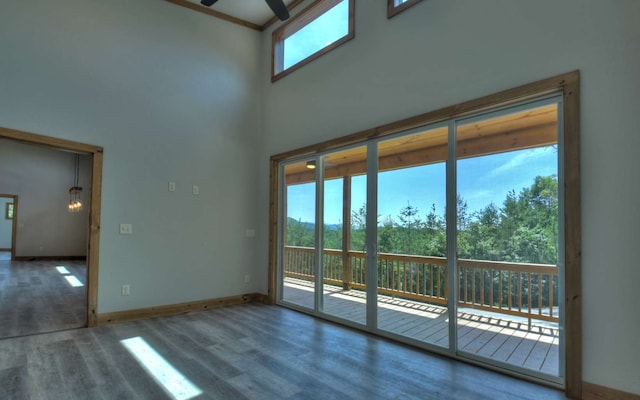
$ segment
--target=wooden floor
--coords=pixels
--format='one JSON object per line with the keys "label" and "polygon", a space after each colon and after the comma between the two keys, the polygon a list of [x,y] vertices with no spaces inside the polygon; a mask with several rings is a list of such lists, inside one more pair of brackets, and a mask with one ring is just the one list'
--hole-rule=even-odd
{"label": "wooden floor", "polygon": [[[73,287],[64,276],[75,276],[81,284],[85,284],[86,264],[82,261],[10,261],[3,252],[0,261],[0,338],[18,336],[76,328],[85,326],[86,318],[86,286]],[[57,266],[65,266],[68,272],[63,274],[58,271]]]}
{"label": "wooden floor", "polygon": [[[175,316],[87,329],[80,329],[25,337],[0,340],[0,399],[169,399],[173,398],[224,399],[490,399],[565,399],[561,392],[425,352],[334,324],[283,307],[247,304]],[[183,389],[190,387],[197,396],[182,396],[174,389],[173,396],[149,375],[151,370],[163,363],[169,364],[185,380],[172,386]],[[133,339],[148,344],[163,361],[144,366],[124,347],[122,340]]]}
{"label": "wooden floor", "polygon": [[[470,309],[458,309],[458,347],[459,351],[552,376],[558,376],[559,361],[558,331],[553,325],[540,321],[533,321],[531,327],[526,320],[494,313],[487,313]],[[446,348],[449,344],[449,329],[447,309],[444,307],[384,296],[378,296],[378,327],[382,330],[423,342]],[[323,299],[325,313],[364,325],[366,320],[366,305],[364,292],[355,290],[346,291],[334,286],[325,285]],[[284,287],[284,300],[308,308],[313,308],[313,290],[311,282],[287,278]]]}

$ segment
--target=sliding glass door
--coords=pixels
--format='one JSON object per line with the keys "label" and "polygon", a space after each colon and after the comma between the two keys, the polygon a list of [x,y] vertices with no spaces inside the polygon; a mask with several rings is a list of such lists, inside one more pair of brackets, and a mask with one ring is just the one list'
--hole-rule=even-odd
{"label": "sliding glass door", "polygon": [[283,167],[284,177],[281,218],[282,236],[282,280],[281,300],[294,306],[313,310],[315,306],[316,280],[317,271],[316,260],[316,232],[315,228],[316,216],[316,187],[315,160],[305,160],[289,164]]}
{"label": "sliding glass door", "polygon": [[460,354],[473,359],[480,359],[532,374],[557,377],[561,376],[560,353],[560,286],[561,268],[560,213],[558,155],[559,103],[552,99],[459,121],[456,127],[457,169],[456,229],[457,247],[457,273],[455,278],[458,285],[457,348]]}
{"label": "sliding glass door", "polygon": [[366,240],[366,187],[367,183],[366,166],[367,153],[365,145],[343,151],[333,152],[322,157],[323,173],[322,177],[324,193],[323,200],[323,277],[322,302],[319,310],[324,314],[362,326],[367,324]]}
{"label": "sliding glass door", "polygon": [[562,97],[551,96],[497,110],[456,118],[367,141],[361,145],[314,154],[311,158],[283,162],[280,167],[281,197],[284,201],[280,211],[280,303],[302,309],[317,315],[452,356],[489,364],[560,384],[564,375],[563,298],[563,250],[562,145]]}
{"label": "sliding glass door", "polygon": [[378,143],[377,203],[378,207],[377,253],[377,328],[394,335],[445,348],[449,348],[449,311],[447,301],[447,288],[446,181],[446,166],[448,146],[448,125],[435,128],[421,129],[414,133],[404,134]]}

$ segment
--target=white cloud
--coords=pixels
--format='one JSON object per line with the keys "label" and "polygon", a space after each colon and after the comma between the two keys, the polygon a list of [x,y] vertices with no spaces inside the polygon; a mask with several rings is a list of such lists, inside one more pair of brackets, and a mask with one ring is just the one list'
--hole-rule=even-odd
{"label": "white cloud", "polygon": [[545,148],[536,148],[520,152],[498,167],[492,170],[488,174],[488,178],[495,178],[503,174],[513,172],[514,169],[522,166],[529,165],[546,156],[551,149],[547,147]]}

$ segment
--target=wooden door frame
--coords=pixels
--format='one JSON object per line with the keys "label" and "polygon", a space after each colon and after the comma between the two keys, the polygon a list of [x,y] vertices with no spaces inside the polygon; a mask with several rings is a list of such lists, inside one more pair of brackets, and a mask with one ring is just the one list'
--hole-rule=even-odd
{"label": "wooden door frame", "polygon": [[[87,252],[87,277],[86,281],[87,291],[87,326],[92,327],[97,326],[97,299],[98,287],[99,253],[100,224],[103,153],[102,147],[42,135],[8,128],[0,127],[0,137],[24,143],[44,146],[60,150],[71,151],[90,155],[92,168],[91,175]],[[17,219],[14,215],[14,233]],[[12,253],[12,259],[16,254]]]}
{"label": "wooden door frame", "polygon": [[12,199],[13,205],[12,231],[11,238],[11,260],[13,261],[15,258],[16,236],[17,225],[18,201],[18,195],[8,194],[4,194],[0,193],[0,198],[8,198]]}

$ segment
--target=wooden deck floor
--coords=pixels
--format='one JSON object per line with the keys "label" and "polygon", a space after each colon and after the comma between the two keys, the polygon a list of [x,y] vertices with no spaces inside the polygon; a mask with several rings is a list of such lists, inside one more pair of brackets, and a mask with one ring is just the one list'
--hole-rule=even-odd
{"label": "wooden deck floor", "polygon": [[[467,309],[458,309],[458,347],[459,351],[554,376],[558,376],[559,362],[558,329],[552,324],[533,321],[531,327],[526,320],[504,315]],[[448,315],[445,307],[379,295],[378,300],[378,327],[382,330],[438,346],[447,347],[449,342]],[[323,296],[323,311],[327,314],[346,319],[364,325],[366,320],[366,306],[365,293],[357,290],[344,290],[335,286],[325,285]],[[308,308],[313,308],[314,293],[311,282],[287,278],[284,285],[283,300]]]}

